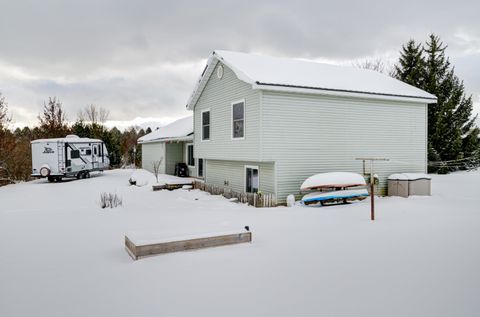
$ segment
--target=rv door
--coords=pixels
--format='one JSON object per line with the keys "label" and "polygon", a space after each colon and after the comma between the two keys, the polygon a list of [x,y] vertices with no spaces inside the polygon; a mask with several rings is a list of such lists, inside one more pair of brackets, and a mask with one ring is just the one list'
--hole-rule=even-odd
{"label": "rv door", "polygon": [[94,168],[94,169],[99,167],[99,163],[98,165],[100,153],[99,149],[99,145],[97,144],[93,144],[92,159],[92,168]]}

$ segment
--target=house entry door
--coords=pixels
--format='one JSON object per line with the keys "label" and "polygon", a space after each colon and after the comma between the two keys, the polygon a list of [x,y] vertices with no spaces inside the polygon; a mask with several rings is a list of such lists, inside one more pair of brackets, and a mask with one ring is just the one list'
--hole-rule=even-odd
{"label": "house entry door", "polygon": [[257,193],[259,188],[259,171],[258,167],[248,166],[245,167],[246,180],[245,182],[246,186],[245,191],[251,193]]}

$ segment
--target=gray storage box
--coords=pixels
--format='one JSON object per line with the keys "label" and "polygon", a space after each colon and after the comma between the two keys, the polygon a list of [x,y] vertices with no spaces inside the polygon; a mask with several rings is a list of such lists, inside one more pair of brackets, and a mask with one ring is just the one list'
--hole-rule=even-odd
{"label": "gray storage box", "polygon": [[409,187],[408,180],[394,179],[388,179],[388,195],[391,196],[398,196],[407,198],[409,195]]}
{"label": "gray storage box", "polygon": [[431,196],[431,177],[426,174],[412,173],[404,173],[400,174],[393,174],[389,176],[388,181],[388,196],[395,196],[406,197],[414,195]]}

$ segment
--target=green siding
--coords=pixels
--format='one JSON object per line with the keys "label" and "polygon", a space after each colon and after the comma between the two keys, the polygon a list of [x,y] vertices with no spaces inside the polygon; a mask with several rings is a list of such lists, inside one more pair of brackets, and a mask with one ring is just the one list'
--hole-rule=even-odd
{"label": "green siding", "polygon": [[[389,162],[375,162],[375,171],[380,177],[379,193],[385,193],[386,178],[390,173],[407,172],[426,172],[427,154],[426,132],[427,105],[415,102],[389,101],[378,99],[338,97],[321,95],[253,90],[250,85],[240,81],[228,67],[224,66],[224,76],[220,80],[216,74],[217,64],[194,108],[194,130],[195,158],[206,158],[205,171],[207,182],[223,186],[225,179],[234,190],[244,190],[244,165],[262,165],[254,162],[267,162],[262,170],[268,170],[264,191],[276,193],[279,204],[284,202],[288,194],[295,194],[300,197],[299,188],[304,179],[316,173],[336,171],[349,171],[362,173],[362,162],[354,159],[358,157],[372,156],[390,158]],[[246,123],[244,140],[231,140],[231,102],[246,99]],[[201,111],[208,108],[211,112],[211,120],[210,141],[201,142]]]}
{"label": "green siding", "polygon": [[184,157],[183,142],[179,142],[181,143],[168,143],[166,144],[166,148],[165,173],[168,174],[173,175],[175,172],[175,167],[176,163],[183,162],[184,162]]}
{"label": "green siding", "polygon": [[[205,177],[206,183],[231,189],[240,192],[245,192],[245,166],[259,166],[259,190],[265,193],[275,193],[275,170],[273,162],[234,161],[220,160],[206,160]],[[224,184],[228,181],[228,185]]]}
{"label": "green siding", "polygon": [[362,173],[362,162],[354,159],[358,157],[385,157],[391,160],[387,162],[374,162],[375,171],[380,177],[380,192],[384,192],[386,185],[386,178],[390,173],[405,172],[426,172],[426,105],[422,104],[387,101],[333,97],[314,95],[271,92],[263,92],[262,106],[263,128],[262,148],[263,160],[276,160],[277,170],[277,194],[280,203],[289,194],[299,194],[299,188],[304,179],[316,173],[336,171],[349,171]]}
{"label": "green siding", "polygon": [[155,161],[162,160],[160,167],[160,173],[163,174],[165,173],[165,143],[159,142],[155,142],[153,143],[146,143],[142,144],[142,168],[149,171],[153,173],[153,164]]}
{"label": "green siding", "polygon": [[[195,157],[200,158],[222,160],[230,160],[228,159],[258,161],[259,159],[259,152],[260,142],[259,125],[260,121],[259,117],[260,111],[259,103],[260,97],[260,93],[252,89],[251,86],[239,80],[233,72],[228,67],[224,66],[224,74],[221,80],[216,76],[216,68],[210,77],[194,109],[194,119]],[[232,140],[231,123],[231,103],[245,98],[245,138],[242,140]],[[208,108],[210,109],[210,140],[201,142],[201,111]]]}
{"label": "green siding", "polygon": [[[142,168],[143,168],[153,173],[153,163],[161,159],[160,171],[158,172],[161,174],[168,174],[173,175],[175,170],[175,164],[179,162],[186,162],[186,147],[185,142],[174,143],[156,142],[151,143],[146,143],[142,144]],[[190,168],[190,175],[196,175],[195,168]]]}

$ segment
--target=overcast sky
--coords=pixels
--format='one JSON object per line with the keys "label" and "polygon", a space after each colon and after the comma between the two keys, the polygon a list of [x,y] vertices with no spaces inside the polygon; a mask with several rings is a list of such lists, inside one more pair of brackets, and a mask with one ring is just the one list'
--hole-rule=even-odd
{"label": "overcast sky", "polygon": [[59,96],[70,120],[75,120],[79,109],[91,103],[110,110],[110,123],[121,127],[152,121],[166,123],[189,114],[185,109],[186,102],[209,54],[215,49],[225,49],[279,56],[313,59],[333,63],[351,65],[352,61],[379,57],[394,63],[402,44],[412,38],[423,42],[432,31],[449,45],[447,52],[460,78],[464,80],[467,92],[474,95],[476,113],[480,111],[480,1],[444,1],[438,0],[418,1],[246,1],[162,1],[120,0],[102,1],[0,0],[0,90],[7,100],[17,126],[36,124],[36,118],[48,96]]}

